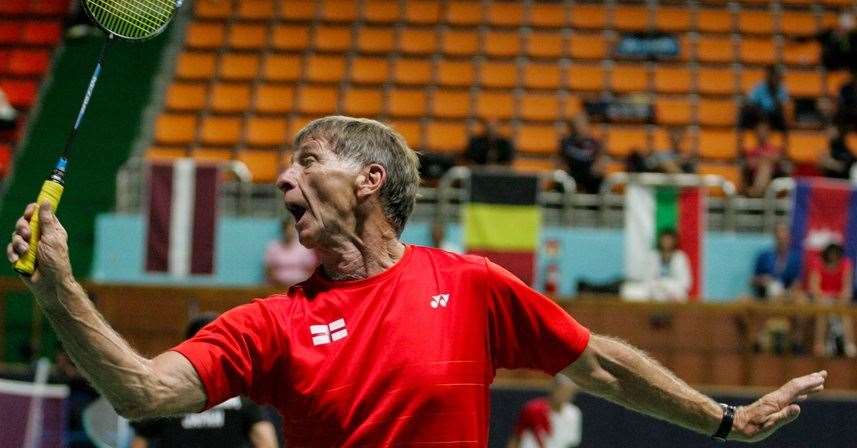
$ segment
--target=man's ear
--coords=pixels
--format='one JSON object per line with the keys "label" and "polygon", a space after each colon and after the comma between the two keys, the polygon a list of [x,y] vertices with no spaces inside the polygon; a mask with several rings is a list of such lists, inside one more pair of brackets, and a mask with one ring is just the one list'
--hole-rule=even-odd
{"label": "man's ear", "polygon": [[377,193],[381,188],[386,180],[387,174],[385,168],[379,164],[375,164],[373,163],[364,168],[361,173],[357,178],[357,196],[360,198],[365,198]]}

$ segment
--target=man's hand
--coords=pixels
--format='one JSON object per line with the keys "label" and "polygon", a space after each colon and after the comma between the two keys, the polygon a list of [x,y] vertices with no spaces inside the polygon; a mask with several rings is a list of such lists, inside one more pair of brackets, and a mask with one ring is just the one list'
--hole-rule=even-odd
{"label": "man's hand", "polygon": [[750,405],[739,407],[734,418],[733,428],[729,438],[735,440],[751,442],[759,441],[766,438],[781,427],[795,419],[800,413],[800,406],[795,403],[805,400],[809,395],[817,393],[823,390],[827,374],[825,370],[797,378],[794,378],[777,390],[766,395]]}
{"label": "man's hand", "polygon": [[31,277],[20,276],[33,292],[42,298],[48,298],[58,284],[72,275],[71,265],[69,260],[67,240],[67,233],[52,211],[50,204],[46,203],[39,205],[31,203],[26,208],[22,217],[17,220],[11,241],[7,246],[7,257],[10,262],[14,263],[27,252],[31,235],[29,221],[33,213],[39,213],[40,229],[41,234],[39,242],[36,269]]}

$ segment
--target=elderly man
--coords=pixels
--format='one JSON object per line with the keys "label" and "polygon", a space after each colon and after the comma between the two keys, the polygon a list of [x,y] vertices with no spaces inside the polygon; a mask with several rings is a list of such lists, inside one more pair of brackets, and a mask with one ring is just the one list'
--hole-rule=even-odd
{"label": "elderly man", "polygon": [[6,253],[13,263],[28,249],[28,218],[38,212],[42,225],[37,272],[25,281],[76,363],[122,415],[133,419],[200,411],[239,394],[277,407],[283,416],[288,446],[329,447],[415,445],[487,447],[489,386],[497,368],[534,368],[552,374],[563,372],[584,389],[622,405],[720,439],[761,440],[799,415],[799,401],[823,389],[826,371],[796,378],[748,407],[723,406],[691,388],[647,356],[622,341],[590,333],[554,303],[488,260],[403,243],[398,239],[414,206],[419,180],[416,154],[393,129],[376,121],[335,116],[314,120],[295,136],[293,159],[277,181],[288,210],[294,215],[300,243],[317,251],[322,265],[312,278],[283,293],[238,307],[226,313],[189,340],[151,359],[138,355],[99,315],[70,271],[65,232],[48,206],[31,204],[19,221]]}

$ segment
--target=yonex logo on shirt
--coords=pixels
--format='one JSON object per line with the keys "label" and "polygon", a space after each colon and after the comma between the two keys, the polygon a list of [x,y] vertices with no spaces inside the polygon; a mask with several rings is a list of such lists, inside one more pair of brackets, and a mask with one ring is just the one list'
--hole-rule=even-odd
{"label": "yonex logo on shirt", "polygon": [[310,331],[313,336],[312,341],[314,346],[327,344],[345,338],[348,334],[345,322],[343,318],[341,318],[326,325],[310,325]]}
{"label": "yonex logo on shirt", "polygon": [[450,298],[450,294],[441,294],[433,296],[430,304],[432,308],[446,307],[448,303]]}

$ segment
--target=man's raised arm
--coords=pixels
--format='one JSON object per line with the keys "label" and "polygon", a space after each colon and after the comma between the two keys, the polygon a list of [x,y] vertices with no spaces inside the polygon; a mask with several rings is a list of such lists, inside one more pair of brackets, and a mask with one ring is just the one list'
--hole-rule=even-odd
{"label": "man's raised arm", "polygon": [[[718,403],[690,387],[664,367],[637,349],[619,340],[593,334],[587,348],[578,360],[563,372],[570,377],[584,390],[636,411],[664,420],[707,435],[715,435],[723,420],[724,410]],[[760,441],[798,416],[801,408],[795,403],[804,400],[808,395],[822,391],[827,372],[822,371],[793,379],[777,390],[764,396],[752,404],[737,408],[729,435],[730,439],[745,441]]]}
{"label": "man's raised arm", "polygon": [[[65,349],[78,367],[93,384],[110,402],[121,415],[133,419],[198,411],[202,409],[206,400],[204,388],[195,370],[188,360],[178,353],[166,352],[150,360],[135,352],[130,346],[105,320],[95,308],[82,288],[73,277],[68,255],[67,233],[46,203],[38,209],[41,226],[37,269],[31,278],[21,277],[32,292],[62,342]],[[18,221],[10,243],[7,247],[7,257],[12,264],[27,251],[30,234],[28,220],[38,207],[31,203]]]}

